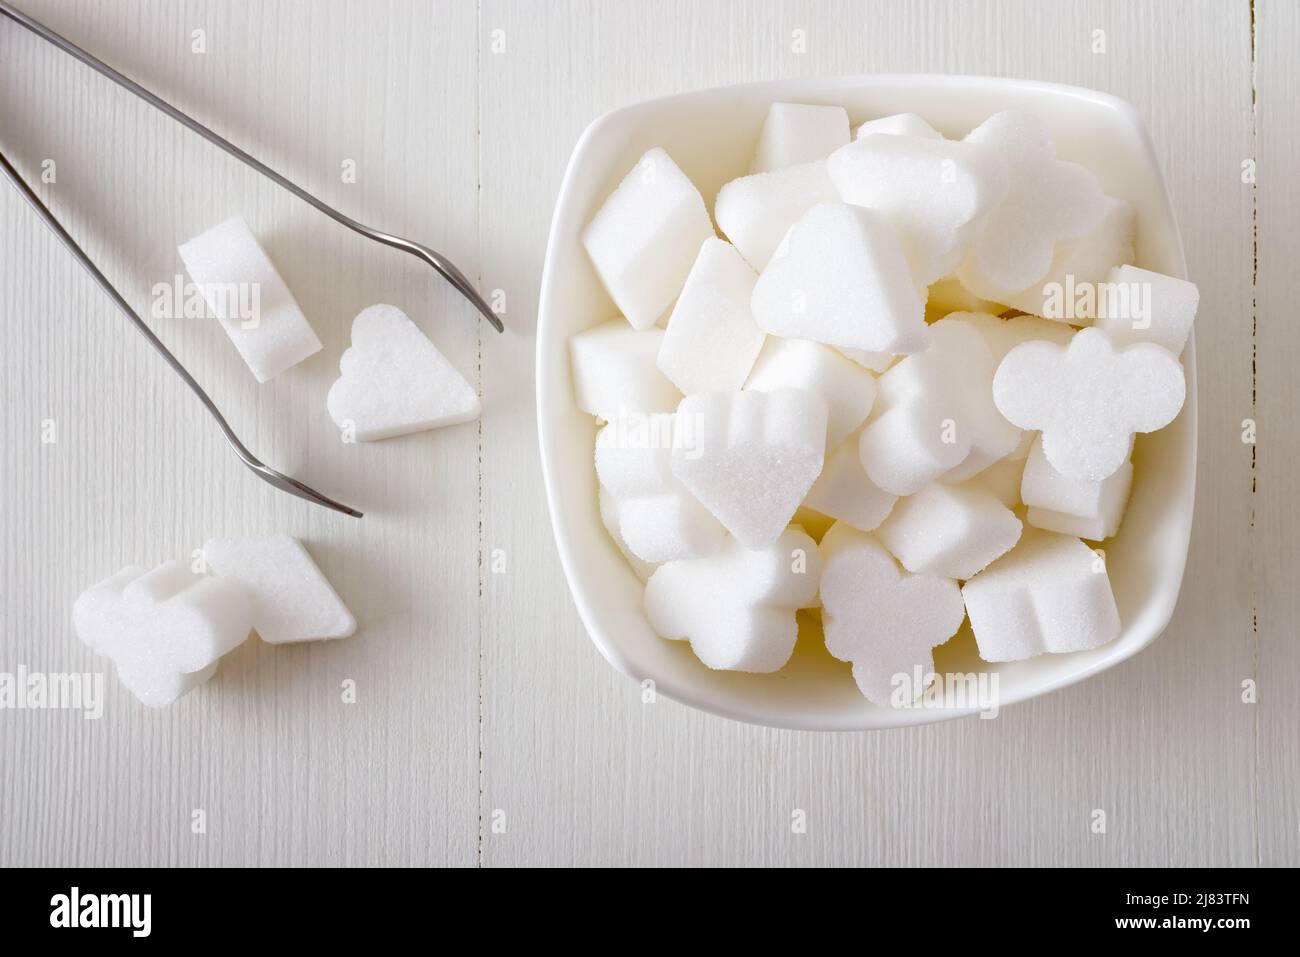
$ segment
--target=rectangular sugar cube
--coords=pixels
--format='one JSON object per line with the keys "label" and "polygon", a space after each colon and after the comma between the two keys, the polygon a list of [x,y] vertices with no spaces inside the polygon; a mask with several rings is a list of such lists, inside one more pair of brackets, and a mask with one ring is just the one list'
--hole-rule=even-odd
{"label": "rectangular sugar cube", "polygon": [[259,383],[265,382],[321,349],[321,344],[295,298],[243,219],[236,215],[178,247],[180,255],[192,280]]}
{"label": "rectangular sugar cube", "polygon": [[1128,302],[1128,308],[1110,308],[1102,310],[1094,325],[1105,333],[1117,347],[1122,347],[1141,342],[1151,342],[1164,347],[1176,356],[1181,355],[1191,330],[1199,302],[1199,291],[1194,283],[1128,265],[1124,265],[1111,269],[1106,279],[1110,287],[1128,295],[1114,297],[1117,301]]}
{"label": "rectangular sugar cube", "polygon": [[621,319],[613,319],[572,336],[569,341],[571,370],[577,404],[584,411],[608,421],[627,412],[652,413],[674,411],[682,396],[656,365],[664,336],[664,331],[656,328],[639,331],[630,327]]}
{"label": "rectangular sugar cube", "polygon": [[1114,535],[1119,529],[1131,488],[1133,472],[1132,462],[1127,460],[1114,473],[1099,481],[1066,479],[1047,462],[1040,437],[1034,443],[1025,464],[1019,495],[1027,507],[1027,523],[1036,527],[1094,541],[1101,541]]}
{"label": "rectangular sugar cube", "polygon": [[736,391],[743,385],[763,344],[765,334],[753,321],[750,302],[757,274],[731,244],[712,236],[704,242],[670,316],[658,354],[658,368],[685,394],[709,391]]}
{"label": "rectangular sugar cube", "polygon": [[656,147],[646,152],[606,200],[582,233],[582,241],[599,277],[619,310],[635,330],[653,326],[682,288],[700,245],[715,232],[700,192],[664,149]]}
{"label": "rectangular sugar cube", "polygon": [[762,128],[751,167],[751,173],[766,172],[824,159],[836,149],[849,142],[849,123],[846,111],[840,106],[810,105],[778,102],[771,105]]}
{"label": "rectangular sugar cube", "polygon": [[823,160],[769,172],[749,175],[724,184],[716,199],[714,211],[718,226],[756,271],[763,270],[794,223],[810,208],[819,203],[837,201],[838,197]]}

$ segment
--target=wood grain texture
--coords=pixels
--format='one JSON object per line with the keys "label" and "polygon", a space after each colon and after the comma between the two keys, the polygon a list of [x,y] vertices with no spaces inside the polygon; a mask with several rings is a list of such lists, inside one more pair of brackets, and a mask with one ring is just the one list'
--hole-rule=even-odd
{"label": "wood grain texture", "polygon": [[[0,713],[4,774],[0,860],[25,863],[364,864],[474,861],[477,799],[477,428],[472,425],[371,445],[343,445],[323,406],[354,314],[369,303],[387,301],[404,307],[459,367],[475,374],[478,330],[467,307],[427,267],[354,236],[130,96],[6,21],[0,27],[5,149],[31,178],[45,156],[57,160],[57,181],[41,193],[133,303],[147,308],[152,285],[182,272],[175,245],[229,215],[240,212],[258,233],[325,344],[322,352],[272,382],[259,387],[217,325],[196,320],[158,320],[153,325],[214,397],[255,453],[367,512],[359,522],[299,503],[248,476],[194,400],[7,187],[0,191],[4,263],[4,439],[4,664],[51,671],[104,667],[72,636],[68,613],[79,590],[126,564],[187,556],[210,535],[284,531],[301,537],[362,624],[353,640],[295,647],[248,642],[225,659],[215,680],[166,712],[146,712],[108,677],[108,712],[97,723],[66,712]],[[473,269],[477,261],[476,10],[460,2],[401,4],[31,2],[30,11],[364,221],[427,241]],[[207,835],[190,834],[192,810],[207,811]],[[58,442],[39,444],[44,418],[57,422]],[[340,683],[357,682],[357,704],[342,704]],[[342,183],[343,160],[357,161],[357,183]],[[206,30],[207,53],[190,51],[195,29]]]}
{"label": "wood grain texture", "polygon": [[1300,340],[1295,321],[1296,304],[1300,302],[1300,239],[1297,235],[1295,214],[1300,208],[1300,186],[1294,173],[1300,150],[1300,105],[1297,101],[1296,49],[1300,49],[1300,9],[1294,4],[1273,0],[1256,6],[1257,90],[1256,106],[1258,181],[1256,188],[1257,234],[1257,282],[1253,314],[1257,323],[1256,416],[1258,424],[1257,488],[1252,534],[1256,544],[1252,569],[1256,587],[1258,712],[1259,861],[1266,866],[1300,866],[1300,695],[1300,664],[1295,623],[1300,616],[1300,595],[1297,591],[1297,561],[1300,526],[1295,503],[1300,499],[1300,433],[1297,429],[1300,399],[1296,370],[1300,361]]}
{"label": "wood grain texture", "polygon": [[[41,192],[135,304],[180,270],[174,245],[234,211],[248,217],[315,324],[326,348],[275,382],[257,387],[220,331],[193,321],[159,320],[154,326],[213,393],[254,450],[368,512],[360,523],[322,513],[261,486],[242,471],[197,407],[9,190],[0,190],[0,364],[4,377],[0,670],[98,668],[70,633],[69,606],[79,590],[123,564],[190,554],[208,534],[283,531],[301,536],[362,623],[357,638],[313,647],[241,646],[210,684],[165,713],[146,713],[109,678],[109,711],[96,723],[67,712],[0,712],[0,864],[1249,864],[1297,862],[1295,643],[1294,413],[1296,186],[1295,8],[1272,0],[1248,1],[1198,6],[1158,2],[662,2],[142,2],[25,0],[31,11],[366,222],[431,242],[504,297],[508,333],[496,337],[420,265],[354,237],[12,25],[0,22],[0,144],[29,176],[55,157],[59,179]],[[594,116],[634,100],[747,80],[876,71],[954,72],[1029,77],[1091,86],[1130,99],[1145,116],[1166,173],[1202,303],[1198,331],[1201,430],[1197,515],[1183,596],[1167,635],[1135,660],[1068,690],[977,720],[879,734],[821,735],[744,727],[661,699],[651,705],[600,657],[576,617],[551,538],[536,450],[532,361],[538,290],[552,206],[572,146]],[[378,300],[401,305],[482,389],[482,423],[368,446],[342,446],[323,406],[352,314]],[[1257,409],[1262,435],[1256,472],[1239,423]],[[1260,184],[1241,183],[1242,160],[1259,155]],[[192,809],[208,810],[208,834],[190,834]],[[1261,681],[1260,705],[1240,701],[1247,678]],[[357,680],[359,703],[341,704],[339,682]],[[357,160],[357,184],[339,182],[343,159]],[[1107,834],[1089,833],[1092,810],[1106,810]],[[191,53],[192,30],[207,30],[208,53]],[[58,442],[41,445],[42,420],[57,422]],[[791,833],[793,811],[807,813],[807,834]],[[1105,30],[1106,53],[1092,53],[1094,30]],[[1262,353],[1252,371],[1255,319]]]}

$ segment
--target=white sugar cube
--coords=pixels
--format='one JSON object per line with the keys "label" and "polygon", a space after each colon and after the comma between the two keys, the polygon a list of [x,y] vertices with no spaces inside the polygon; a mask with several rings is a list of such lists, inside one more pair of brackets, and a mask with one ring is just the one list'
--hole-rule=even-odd
{"label": "white sugar cube", "polygon": [[960,580],[968,579],[1013,547],[1021,533],[1021,522],[992,492],[977,481],[960,485],[931,484],[913,495],[899,499],[886,519],[876,531],[877,537],[905,568],[914,573],[927,573]]}
{"label": "white sugar cube", "polygon": [[864,469],[875,484],[892,495],[907,496],[962,466],[973,456],[974,462],[962,470],[961,478],[967,478],[1013,451],[1020,440],[1020,430],[1006,421],[993,405],[990,386],[993,378],[992,355],[983,337],[974,327],[958,318],[947,318],[930,326],[931,344],[925,351],[903,359],[878,378],[877,398],[859,444]]}
{"label": "white sugar cube", "polygon": [[1166,348],[1142,342],[1117,351],[1104,333],[1092,327],[1077,331],[1066,348],[1046,341],[1026,342],[1012,349],[1002,361],[993,380],[993,396],[998,409],[1007,420],[1020,428],[1041,430],[1046,459],[1066,479],[1099,481],[1116,472],[1129,457],[1135,433],[1151,432],[1167,426],[1181,410],[1185,396],[1185,382],[1181,364]]}
{"label": "white sugar cube", "polygon": [[854,140],[876,134],[903,135],[931,139],[943,139],[942,135],[931,127],[923,118],[913,113],[900,113],[865,122],[854,130]]}
{"label": "white sugar cube", "polygon": [[437,348],[400,309],[390,305],[374,305],[358,314],[352,324],[351,345],[340,358],[340,375],[327,394],[327,409],[336,426],[359,441],[372,441],[474,420],[481,412],[477,393]]}
{"label": "white sugar cube", "polygon": [[1044,653],[1064,653],[1096,648],[1117,638],[1121,629],[1119,616],[1102,557],[1076,538],[1026,527],[1018,545],[964,585],[961,591],[981,657],[988,662],[1016,661]]}
{"label": "white sugar cube", "polygon": [[925,287],[948,274],[960,263],[978,222],[1005,197],[1008,186],[1006,165],[996,152],[958,141],[901,135],[865,135],[832,154],[827,161],[827,169],[840,197],[846,202],[878,211],[897,231],[916,283]]}
{"label": "white sugar cube", "polygon": [[714,210],[719,228],[753,267],[760,272],[765,268],[790,228],[808,209],[819,203],[838,200],[838,196],[830,180],[824,160],[769,172],[750,175],[728,182],[718,193]]}
{"label": "white sugar cube", "polygon": [[601,207],[582,233],[582,242],[606,290],[633,328],[646,329],[654,325],[680,291],[702,242],[715,234],[704,202],[695,186],[661,147],[646,152]]}
{"label": "white sugar cube", "polygon": [[724,536],[723,528],[707,509],[694,498],[671,472],[676,417],[671,413],[648,416],[627,415],[613,420],[596,435],[595,465],[601,488],[608,491],[617,503],[620,539],[633,555],[651,564],[710,555],[718,549]]}
{"label": "white sugar cube", "polygon": [[790,234],[787,254],[774,258],[758,279],[752,300],[754,318],[759,327],[772,335],[812,340],[836,346],[897,354],[917,352],[924,347],[927,337],[922,299],[911,278],[894,231],[882,217],[872,211],[837,202],[815,205],[802,216]]}
{"label": "white sugar cube", "polygon": [[850,525],[862,531],[872,531],[884,521],[898,498],[878,488],[865,474],[858,451],[858,438],[855,434],[843,442],[827,457],[823,470],[803,502],[805,507]]}
{"label": "white sugar cube", "polygon": [[826,648],[835,658],[853,663],[853,675],[863,695],[878,706],[889,706],[900,686],[912,688],[902,703],[908,703],[924,690],[909,684],[914,670],[919,667],[924,675],[933,673],[933,648],[946,642],[960,627],[965,615],[957,582],[934,575],[905,573],[875,537],[839,522],[824,535],[820,545],[822,557],[821,600]]}
{"label": "white sugar cube", "polygon": [[1024,467],[1020,495],[1027,508],[1026,522],[1035,527],[1095,541],[1112,537],[1119,529],[1131,488],[1133,473],[1131,461],[1125,461],[1114,473],[1099,481],[1066,479],[1047,462],[1040,438],[1033,446]]}
{"label": "white sugar cube", "polygon": [[842,107],[785,103],[778,102],[771,105],[761,130],[751,168],[751,173],[762,173],[825,159],[831,152],[849,142],[849,125],[847,113]]}
{"label": "white sugar cube", "polygon": [[241,538],[213,538],[203,545],[203,557],[211,571],[220,578],[240,584],[250,597],[252,605],[252,625],[263,641],[275,644],[349,637],[356,631],[356,620],[300,542],[286,535]]}
{"label": "white sugar cube", "polygon": [[627,412],[652,413],[674,411],[682,395],[673,384],[658,368],[657,361],[665,333],[660,329],[636,330],[616,318],[574,335],[569,340],[571,370],[578,408],[608,421]]}
{"label": "white sugar cube", "polygon": [[824,399],[812,392],[791,389],[772,392],[702,393],[686,397],[678,407],[671,468],[684,485],[746,548],[760,548],[771,544],[782,532],[821,471],[823,463],[828,412]]}
{"label": "white sugar cube", "polygon": [[183,563],[172,561],[146,572],[132,565],[81,593],[73,607],[73,626],[79,638],[93,650],[114,660],[121,683],[147,707],[165,707],[215,674],[218,659],[246,639],[252,626],[252,604],[245,588],[234,582],[195,574]]}
{"label": "white sugar cube", "polygon": [[1058,159],[1047,126],[1033,114],[1007,110],[993,115],[965,137],[965,143],[978,145],[1000,156],[1008,167],[1008,188],[1002,201],[985,215],[957,272],[965,285],[982,296],[999,299],[982,290],[1025,290],[1042,280],[1051,266],[1057,242],[1084,237],[1097,228],[1105,211],[1105,198],[1095,175],[1083,166]]}
{"label": "white sugar cube", "polygon": [[658,367],[683,394],[707,391],[733,391],[741,389],[766,336],[753,322],[750,302],[757,275],[731,244],[712,236],[704,242],[670,315],[657,358]]}
{"label": "white sugar cube", "polygon": [[718,553],[708,558],[673,562],[660,566],[651,576],[644,595],[648,620],[656,633],[670,640],[689,640],[696,656],[711,669],[764,673],[776,672],[788,662],[797,638],[796,609],[815,605],[821,565],[817,544],[799,527],[791,526],[770,543],[753,551],[729,536]]}
{"label": "white sugar cube", "polygon": [[321,343],[283,279],[242,218],[234,216],[181,245],[178,251],[192,280],[259,383],[267,381],[321,349]]}
{"label": "white sugar cube", "polygon": [[1176,356],[1181,355],[1190,334],[1199,301],[1199,291],[1194,283],[1128,265],[1122,265],[1110,270],[1106,278],[1114,294],[1109,294],[1105,302],[1111,308],[1100,308],[1094,325],[1106,333],[1112,342],[1119,347],[1141,342],[1150,342],[1163,347]]}
{"label": "white sugar cube", "polygon": [[861,367],[829,347],[806,340],[772,338],[763,348],[746,385],[747,389],[769,392],[785,389],[801,389],[816,392],[828,405],[827,448],[835,448],[863,423],[870,411],[876,392],[875,378]]}

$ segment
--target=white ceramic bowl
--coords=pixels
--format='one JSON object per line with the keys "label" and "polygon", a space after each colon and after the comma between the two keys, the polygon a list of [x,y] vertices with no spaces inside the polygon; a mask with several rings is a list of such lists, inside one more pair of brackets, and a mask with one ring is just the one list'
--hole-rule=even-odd
{"label": "white ceramic bowl", "polygon": [[[1132,201],[1139,217],[1137,265],[1184,278],[1185,266],[1180,237],[1156,158],[1140,118],[1132,105],[1111,96],[1081,88],[1006,79],[918,75],[873,75],[784,81],[720,88],[648,101],[611,112],[591,123],[575,148],[556,204],[544,271],[537,338],[537,396],[541,457],[555,537],[574,600],[594,643],[613,665],[636,680],[653,679],[658,692],[706,711],[760,725],[813,730],[859,730],[923,723],[970,713],[973,709],[890,709],[873,706],[858,693],[848,665],[831,659],[814,636],[802,635],[791,663],[774,675],[713,672],[695,658],[687,643],[662,640],[652,632],[642,611],[643,588],[604,530],[598,512],[593,460],[594,422],[575,405],[567,349],[569,336],[617,314],[580,244],[580,231],[636,160],[649,148],[662,145],[697,185],[710,208],[720,186],[745,172],[769,103],[783,101],[843,105],[855,125],[867,119],[907,111],[918,113],[947,136],[960,137],[995,111],[1014,108],[1033,112],[1049,125],[1061,157],[1084,164],[1098,175],[1106,193]],[[1000,705],[1011,704],[1076,682],[1128,658],[1153,641],[1169,622],[1179,593],[1192,522],[1196,451],[1196,385],[1194,344],[1190,340],[1183,358],[1187,379],[1187,404],[1173,425],[1136,443],[1134,492],[1119,536],[1106,544],[1107,565],[1124,628],[1118,640],[1095,650],[991,666],[978,660],[968,626],[936,654],[938,672],[998,671]]]}

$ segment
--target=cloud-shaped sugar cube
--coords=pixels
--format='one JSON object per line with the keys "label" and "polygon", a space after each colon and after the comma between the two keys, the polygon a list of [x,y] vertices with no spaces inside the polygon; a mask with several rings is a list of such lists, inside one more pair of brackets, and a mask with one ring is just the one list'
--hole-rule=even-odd
{"label": "cloud-shaped sugar cube", "polygon": [[1105,198],[1095,174],[1083,166],[1058,159],[1047,125],[1031,114],[1015,111],[997,112],[965,137],[965,142],[987,148],[1003,158],[1008,168],[1008,188],[1004,199],[984,216],[958,273],[964,284],[983,297],[1003,301],[992,292],[1022,292],[1044,278],[1051,266],[1056,243],[1086,236],[1098,226],[1105,211]]}
{"label": "cloud-shaped sugar cube", "polygon": [[[887,549],[873,536],[838,521],[820,542],[823,565],[820,594],[826,647],[835,658],[854,663],[853,675],[863,695],[877,705],[889,706],[895,687],[895,675],[911,676],[918,666],[924,676],[933,672],[933,648],[947,641],[960,627],[965,614],[957,581],[931,574],[912,574],[902,570]],[[912,690],[917,696],[925,689],[915,686]]]}
{"label": "cloud-shaped sugar cube", "polygon": [[1166,348],[1143,342],[1118,351],[1104,333],[1087,327],[1075,334],[1066,348],[1047,341],[1030,341],[1013,348],[1001,362],[993,379],[993,397],[998,409],[1010,422],[1023,429],[1041,430],[1043,451],[1050,465],[1068,480],[1101,481],[1116,472],[1128,458],[1135,433],[1153,432],[1173,422],[1185,399],[1185,381],[1181,364]]}
{"label": "cloud-shaped sugar cube", "polygon": [[651,576],[645,592],[645,608],[652,628],[663,638],[689,641],[697,657],[711,669],[764,673],[776,672],[788,662],[797,638],[796,610],[815,605],[822,562],[815,542],[799,526],[791,526],[768,546],[753,551],[729,536],[716,554],[706,558],[670,562],[659,567]]}
{"label": "cloud-shaped sugar cube", "polygon": [[1007,165],[996,152],[971,144],[938,138],[870,133],[837,150],[827,161],[828,170],[843,201],[880,212],[896,230],[916,282],[925,287],[946,276],[960,263],[967,243],[980,219],[1004,199],[1008,188]]}

